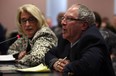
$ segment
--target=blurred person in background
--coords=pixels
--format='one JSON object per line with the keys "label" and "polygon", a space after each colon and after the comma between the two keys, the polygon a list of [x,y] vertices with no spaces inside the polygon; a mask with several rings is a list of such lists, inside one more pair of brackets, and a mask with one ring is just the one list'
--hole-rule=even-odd
{"label": "blurred person in background", "polygon": [[110,22],[108,17],[104,17],[102,18],[101,19],[102,22],[101,23],[100,29],[103,29],[110,26]]}
{"label": "blurred person in background", "polygon": [[111,26],[109,27],[112,32],[116,33],[116,15],[113,15],[111,22]]}
{"label": "blurred person in background", "polygon": [[57,16],[57,25],[53,26],[52,29],[53,31],[56,35],[58,38],[61,34],[62,30],[62,26],[61,22],[63,15],[64,17],[64,12],[60,12]]}
{"label": "blurred person in background", "polygon": [[100,14],[98,12],[94,11],[93,12],[95,16],[95,21],[96,25],[100,30],[102,21]]}
{"label": "blurred person in background", "polygon": [[51,18],[47,18],[46,20],[48,25],[49,25],[50,28],[52,28],[52,22]]}
{"label": "blurred person in background", "polygon": [[[105,40],[107,45],[108,45],[110,53],[110,56],[112,60],[113,66],[115,73],[116,75],[116,34],[110,30],[107,26],[110,26],[108,25],[107,25],[103,28],[101,29],[102,18],[101,17],[99,13],[94,11],[95,19],[96,25],[99,29],[100,33],[101,33]],[[106,24],[107,24],[107,23],[106,22]]]}
{"label": "blurred person in background", "polygon": [[7,42],[3,42],[6,40],[6,34],[7,30],[2,24],[1,22],[0,25],[0,54],[2,55],[6,55],[7,53],[8,47]]}
{"label": "blurred person in background", "polygon": [[103,28],[101,28],[102,24],[102,19],[99,13],[94,11],[95,16],[96,20],[95,18],[96,22],[96,25],[99,29],[101,33],[104,38],[110,49],[110,52],[112,52],[115,47],[116,43],[116,34],[108,27],[111,27],[111,25],[107,25],[110,23],[106,22],[107,23],[109,23]]}

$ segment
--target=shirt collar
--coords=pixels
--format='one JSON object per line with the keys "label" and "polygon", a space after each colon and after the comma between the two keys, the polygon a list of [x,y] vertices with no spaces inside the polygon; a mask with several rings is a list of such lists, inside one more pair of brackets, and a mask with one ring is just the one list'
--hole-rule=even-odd
{"label": "shirt collar", "polygon": [[79,41],[80,40],[75,41],[77,42],[71,43],[71,48],[76,45]]}

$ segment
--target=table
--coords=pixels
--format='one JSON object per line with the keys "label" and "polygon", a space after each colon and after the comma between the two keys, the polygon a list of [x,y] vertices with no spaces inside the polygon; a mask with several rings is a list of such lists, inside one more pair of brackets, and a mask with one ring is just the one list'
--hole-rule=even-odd
{"label": "table", "polygon": [[56,72],[52,73],[50,72],[24,72],[16,71],[15,68],[17,67],[14,66],[15,62],[10,61],[12,62],[1,62],[0,60],[0,76],[60,76],[62,75]]}
{"label": "table", "polygon": [[[0,74],[0,76],[56,76],[56,75],[53,74],[52,73],[3,73],[3,74]],[[57,76],[59,76],[57,75]]]}

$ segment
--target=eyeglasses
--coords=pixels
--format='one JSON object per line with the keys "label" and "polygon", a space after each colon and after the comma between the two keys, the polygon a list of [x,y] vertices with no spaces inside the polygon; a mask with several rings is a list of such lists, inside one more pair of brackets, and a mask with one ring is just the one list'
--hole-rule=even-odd
{"label": "eyeglasses", "polygon": [[31,17],[27,19],[24,18],[20,20],[20,23],[23,25],[25,25],[27,21],[30,23],[34,23],[38,20],[36,18],[32,17]]}
{"label": "eyeglasses", "polygon": [[75,21],[83,21],[80,19],[78,19],[70,17],[62,17],[61,20],[66,20],[66,22]]}

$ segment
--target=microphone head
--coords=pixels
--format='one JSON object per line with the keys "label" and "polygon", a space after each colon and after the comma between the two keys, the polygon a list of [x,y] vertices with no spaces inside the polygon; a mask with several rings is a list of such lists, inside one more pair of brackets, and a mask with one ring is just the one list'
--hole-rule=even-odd
{"label": "microphone head", "polygon": [[19,34],[15,37],[20,38],[21,38],[21,36]]}

